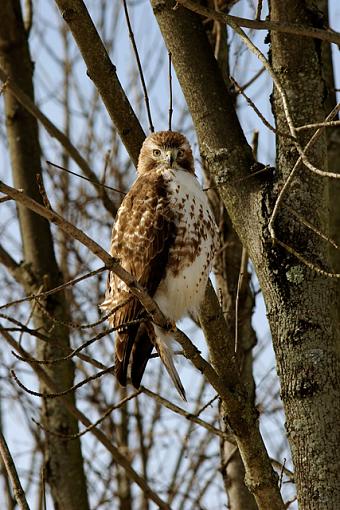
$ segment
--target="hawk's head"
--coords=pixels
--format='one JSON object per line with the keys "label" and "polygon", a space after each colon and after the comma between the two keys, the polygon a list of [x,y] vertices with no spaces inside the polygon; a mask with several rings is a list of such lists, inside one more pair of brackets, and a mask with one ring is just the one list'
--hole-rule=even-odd
{"label": "hawk's head", "polygon": [[164,168],[171,168],[175,170],[181,169],[194,174],[194,164],[192,152],[189,143],[185,136],[177,132],[167,131],[154,132],[146,138],[142,146],[138,162],[138,173],[143,173],[153,171]]}

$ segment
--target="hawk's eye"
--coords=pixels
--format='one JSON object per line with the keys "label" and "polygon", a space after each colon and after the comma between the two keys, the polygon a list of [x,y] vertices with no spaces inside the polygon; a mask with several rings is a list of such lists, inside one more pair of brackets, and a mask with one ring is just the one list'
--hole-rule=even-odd
{"label": "hawk's eye", "polygon": [[184,149],[179,149],[177,153],[177,156],[181,158],[183,157],[185,152]]}
{"label": "hawk's eye", "polygon": [[159,149],[155,149],[153,150],[153,154],[155,157],[159,157],[161,155],[161,151]]}

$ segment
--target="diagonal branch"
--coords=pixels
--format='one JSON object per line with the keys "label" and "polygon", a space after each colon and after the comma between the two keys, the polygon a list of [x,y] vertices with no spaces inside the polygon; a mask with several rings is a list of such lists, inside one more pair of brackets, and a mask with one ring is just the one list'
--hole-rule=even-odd
{"label": "diagonal branch", "polygon": [[82,0],[55,0],[63,18],[68,25],[78,46],[87,67],[87,73],[97,88],[108,112],[133,162],[136,167],[141,146],[144,141],[145,135],[122,87],[117,76],[115,67],[112,63],[106,50],[104,45]]}
{"label": "diagonal branch", "polygon": [[310,37],[330,42],[339,45],[340,43],[340,33],[330,29],[318,29],[313,27],[282,22],[253,20],[235,16],[211,9],[205,7],[194,0],[177,0],[177,4],[181,4],[188,9],[209,18],[231,26],[235,24],[242,27],[260,30],[276,31],[286,33],[298,35],[304,37]]}
{"label": "diagonal branch", "polygon": [[155,320],[161,327],[168,328],[169,326],[163,315],[158,308],[156,304],[145,291],[141,285],[126,271],[120,266],[118,262],[105,251],[101,246],[72,224],[51,209],[48,209],[31,198],[22,191],[9,186],[0,181],[0,191],[6,194],[12,198],[18,203],[24,206],[55,224],[65,233],[71,238],[76,239],[89,249],[92,253],[102,260],[107,268],[114,272],[129,288],[133,294],[137,296],[148,313],[153,316]]}
{"label": "diagonal branch", "polygon": [[51,136],[59,141],[66,151],[82,170],[89,181],[95,183],[95,187],[96,191],[102,200],[106,209],[112,214],[116,211],[115,205],[109,197],[95,174],[90,167],[85,159],[81,155],[75,146],[71,143],[69,138],[52,123],[41,111],[27,94],[15,83],[7,76],[3,69],[0,68],[0,80],[6,83],[6,87],[24,107],[30,113],[40,122]]}
{"label": "diagonal branch", "polygon": [[27,265],[23,264],[18,264],[5,249],[1,244],[0,246],[0,263],[4,265],[8,270],[15,280],[20,284],[24,286],[27,284],[27,281],[31,281],[33,279],[33,275],[31,274]]}
{"label": "diagonal branch", "polygon": [[[100,430],[96,428],[91,428],[91,432],[98,440],[111,454],[114,461],[124,468],[131,480],[138,484],[142,491],[146,493],[150,499],[154,501],[158,507],[164,510],[170,510],[170,508],[151,488],[146,482],[144,478],[139,475],[131,466],[131,464],[128,458],[120,452],[118,448],[112,444],[111,440]],[[68,399],[65,397],[61,397],[64,404],[69,413],[82,423],[86,427],[90,427],[92,424],[88,418]],[[56,385],[44,370],[38,365],[32,363],[31,366],[37,375],[53,393],[59,391]],[[7,342],[23,357],[30,359],[30,354],[22,348],[10,334],[6,330],[1,330],[1,333]]]}
{"label": "diagonal branch", "polygon": [[4,246],[0,245],[0,263],[1,263],[9,270],[12,275],[14,275],[20,266],[3,247]]}
{"label": "diagonal branch", "polygon": [[22,487],[17,473],[16,468],[9,450],[5,438],[0,430],[0,454],[12,484],[13,488],[14,496],[19,506],[20,510],[30,510]]}
{"label": "diagonal branch", "polygon": [[[113,272],[128,286],[130,290],[140,301],[146,310],[152,317],[154,322],[164,329],[169,329],[170,325],[154,301],[137,281],[126,271],[122,268],[118,262],[105,251],[102,247],[72,224],[51,209],[49,209],[38,203],[20,191],[7,185],[0,181],[0,191],[7,194],[17,202],[50,221],[55,224],[65,233],[69,236],[79,241],[104,262],[107,269]],[[200,352],[180,330],[176,329],[173,335],[183,348],[184,353],[193,363],[198,370],[205,374],[211,384],[220,395],[222,399],[228,401],[232,408],[239,407],[239,398],[243,391],[239,389],[234,396],[228,389],[210,364],[200,356]],[[234,376],[230,379],[234,382],[238,380],[237,373],[237,369],[235,361],[231,360],[232,365],[231,370]]]}
{"label": "diagonal branch", "polygon": [[142,386],[141,391],[149,397],[161,403],[165,407],[173,412],[178,414],[182,416],[187,420],[200,426],[204,428],[213,434],[223,438],[230,437],[225,433],[213,425],[199,418],[195,415],[185,410],[174,404],[160,395]]}

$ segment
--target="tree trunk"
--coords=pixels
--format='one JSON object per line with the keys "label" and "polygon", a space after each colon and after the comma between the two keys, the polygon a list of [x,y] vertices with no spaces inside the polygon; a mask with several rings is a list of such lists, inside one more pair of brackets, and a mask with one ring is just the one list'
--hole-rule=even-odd
{"label": "tree trunk", "polygon": [[[280,306],[273,289],[268,289],[267,302],[276,353],[287,420],[287,432],[292,450],[300,509],[334,509],[340,507],[340,488],[338,482],[340,463],[338,444],[340,439],[339,350],[337,346],[339,334],[336,324],[337,306],[336,285],[330,280],[309,270],[295,258],[283,256],[280,276],[284,301]],[[296,126],[314,122],[322,122],[329,112],[325,112],[325,86],[322,71],[321,42],[311,39],[271,32],[272,63],[274,70],[284,87],[288,98],[293,121]],[[297,212],[324,233],[329,231],[329,208],[328,179],[313,175],[306,167],[301,166],[298,174],[284,200]],[[277,232],[284,226],[286,242],[316,265],[329,269],[328,245],[289,215],[285,215],[285,221],[279,219],[276,228]],[[278,0],[271,0],[271,17],[273,21],[291,22],[314,26],[318,25],[319,17],[311,2],[299,3],[291,0],[283,3]],[[282,180],[287,178],[297,160],[297,153],[291,142],[282,136],[277,136],[277,168]],[[307,154],[311,162],[320,169],[327,170],[327,146],[325,133]],[[280,132],[286,130],[286,121],[281,100],[276,92],[274,106],[277,127]],[[309,139],[311,132],[298,136],[303,147]]]}
{"label": "tree trunk", "polygon": [[[42,200],[39,191],[36,176],[41,176],[40,151],[37,122],[16,100],[9,91],[5,91],[5,106],[6,122],[14,184],[16,188],[22,189],[41,204]],[[47,480],[50,485],[55,508],[61,510],[85,510],[89,508],[79,440],[69,441],[63,440],[52,434],[46,434],[45,450]],[[19,205],[18,210],[25,265],[30,270],[31,278],[25,285],[26,294],[37,292],[42,286],[44,290],[54,288],[63,282],[56,262],[49,224],[46,220]],[[26,33],[24,28],[19,0],[5,0],[0,3],[0,16],[2,23],[0,38],[0,57],[1,65],[11,80],[16,83],[33,99],[34,95],[32,82],[33,66],[30,57]],[[38,358],[54,358],[64,355],[65,349],[69,347],[68,327],[61,323],[67,321],[68,315],[64,294],[60,292],[35,305],[33,315],[35,327],[50,338],[47,342],[38,344],[37,351]],[[59,399],[50,399],[43,402],[42,420],[46,428],[71,435],[78,431],[77,421],[71,417]],[[73,385],[74,367],[72,362],[59,364],[47,365],[46,370],[61,391]],[[69,395],[69,399],[74,403],[74,395]],[[46,386],[41,384],[43,392]]]}
{"label": "tree trunk", "polygon": [[[323,75],[326,89],[325,92],[325,107],[327,112],[331,111],[336,105],[336,97],[334,73],[331,50],[331,45],[327,42],[321,42],[321,54]],[[340,179],[333,179],[330,183],[329,192],[330,212],[331,210],[329,232],[330,238],[336,240],[340,245],[340,203],[339,199],[340,193]],[[337,127],[326,128],[328,170],[335,173],[340,173],[340,129]],[[327,27],[329,25],[328,6],[328,0],[319,0],[315,3],[320,11],[320,24]],[[339,272],[340,264],[340,250],[331,248],[330,252],[332,265],[337,272]],[[338,306],[338,327],[340,327],[340,279],[337,284],[337,290],[338,296],[337,300]],[[338,113],[334,120],[339,120],[339,115]]]}

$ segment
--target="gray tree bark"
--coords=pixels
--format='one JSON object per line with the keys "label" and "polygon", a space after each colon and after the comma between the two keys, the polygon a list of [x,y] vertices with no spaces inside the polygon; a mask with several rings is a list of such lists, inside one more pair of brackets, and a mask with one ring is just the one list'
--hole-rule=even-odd
{"label": "gray tree bark", "polygon": [[[286,263],[285,274],[288,281],[283,287],[285,291],[284,306],[278,307],[270,292],[268,303],[270,316],[278,318],[277,327],[272,329],[279,370],[287,420],[287,432],[292,450],[300,509],[334,509],[340,507],[340,489],[337,481],[340,464],[338,445],[340,440],[339,361],[339,332],[337,326],[337,302],[336,283],[309,270],[296,260],[284,257]],[[327,113],[325,87],[320,42],[310,39],[271,32],[272,61],[274,70],[284,86],[289,100],[293,120],[296,125],[323,121]],[[292,185],[286,201],[292,208],[323,232],[329,232],[330,217],[329,183],[326,178],[313,175],[306,167],[302,166]],[[320,267],[331,267],[327,244],[291,218],[286,217],[278,220],[277,229],[283,226],[290,245]],[[277,21],[288,21],[317,26],[319,15],[312,2],[300,3],[271,0],[271,19]],[[277,167],[281,182],[287,178],[297,158],[297,154],[291,143],[279,135],[277,141]],[[327,141],[325,133],[307,154],[316,167],[327,170]],[[280,131],[285,129],[286,123],[280,99],[275,92],[274,108],[277,126]],[[300,136],[301,145],[305,145],[311,136],[308,132]]]}
{"label": "gray tree bark", "polygon": [[[42,202],[37,182],[36,175],[41,177],[40,150],[37,121],[26,111],[9,91],[5,90],[5,104],[6,124],[14,184],[16,188],[21,189],[38,202]],[[61,510],[85,510],[89,508],[80,444],[79,440],[71,441],[63,440],[52,434],[47,434],[45,444],[45,456],[47,480],[50,486],[55,508]],[[49,222],[19,204],[18,211],[24,258],[23,270],[31,276],[24,279],[24,285],[27,295],[36,292],[43,286],[45,291],[62,284],[62,278],[55,257]],[[0,63],[10,79],[17,83],[33,100],[34,96],[32,80],[33,69],[19,0],[4,0],[0,5],[1,28],[0,33]],[[37,358],[52,358],[62,356],[69,345],[68,328],[61,323],[67,321],[68,315],[64,294],[61,292],[48,298],[34,308],[33,319],[36,327],[50,339],[46,342],[37,344]],[[78,431],[77,420],[67,412],[64,404],[57,399],[43,401],[42,420],[46,428],[62,433],[73,434]],[[74,367],[72,362],[59,364],[47,365],[45,370],[61,391],[73,385]],[[69,395],[68,399],[74,403],[74,395]],[[46,387],[41,383],[42,392]]]}

